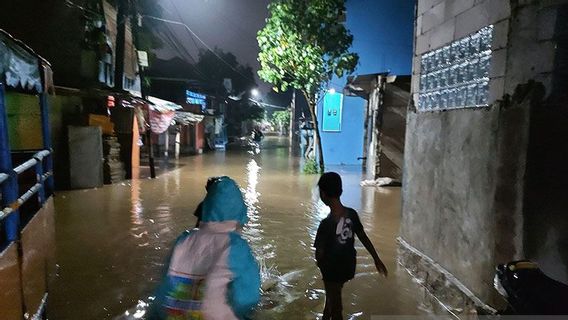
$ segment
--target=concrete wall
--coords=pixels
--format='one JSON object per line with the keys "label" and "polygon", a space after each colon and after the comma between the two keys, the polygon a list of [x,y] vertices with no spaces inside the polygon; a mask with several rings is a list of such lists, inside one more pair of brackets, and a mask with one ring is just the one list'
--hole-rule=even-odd
{"label": "concrete wall", "polygon": [[[546,145],[548,160],[557,154],[559,145],[547,143],[548,135],[565,137],[566,130],[557,125],[556,132],[543,131],[551,122],[541,121],[538,126],[534,117],[535,112],[546,113],[550,121],[550,110],[543,111],[542,98],[550,95],[553,87],[557,37],[555,37],[556,23],[561,1],[447,0],[419,0],[417,6],[412,92],[416,104],[420,70],[420,56],[424,53],[441,47],[474,32],[487,25],[494,25],[490,79],[489,107],[485,108],[430,112],[417,112],[413,106],[408,112],[403,191],[403,211],[401,235],[408,243],[455,276],[459,282],[484,302],[493,303],[492,277],[495,264],[522,257],[536,257],[545,263],[542,269],[562,280],[566,278],[566,236],[562,236],[558,228],[566,228],[566,216],[562,212],[568,205],[562,202],[560,193],[566,194],[565,178],[552,187],[544,188],[528,175],[527,166],[537,168],[531,176],[536,177],[548,163],[534,146]],[[556,200],[541,213],[535,213],[546,202],[544,193]],[[549,219],[554,223],[543,223],[540,219]],[[534,154],[527,164],[527,154]],[[563,147],[567,143],[556,139]],[[521,86],[532,80],[537,82]]]}
{"label": "concrete wall", "polygon": [[[342,115],[342,123],[340,132],[326,132],[322,130],[322,125],[321,116],[319,116],[320,122],[320,130],[323,148],[324,158],[326,165],[361,165],[361,160],[357,159],[363,156],[363,129],[365,110],[365,102],[362,98],[344,96]],[[321,115],[323,102],[318,107],[318,114]]]}
{"label": "concrete wall", "polygon": [[[11,92],[9,92],[6,97],[10,144],[13,150],[40,149],[42,148],[41,118],[39,106],[39,100],[38,96]],[[81,120],[80,112],[81,98],[78,96],[69,96],[58,94],[59,95],[49,97],[49,116],[52,141],[52,147],[54,150],[54,163],[55,181],[58,188],[64,187],[69,178],[68,165],[68,147],[66,141],[66,131],[65,126]]]}

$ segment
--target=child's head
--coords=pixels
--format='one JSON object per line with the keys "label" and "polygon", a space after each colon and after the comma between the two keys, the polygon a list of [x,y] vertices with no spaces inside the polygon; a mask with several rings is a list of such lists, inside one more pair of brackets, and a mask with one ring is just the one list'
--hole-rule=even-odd
{"label": "child's head", "polygon": [[215,178],[208,186],[208,191],[203,203],[202,212],[203,210],[202,221],[205,222],[214,222],[235,221],[242,225],[246,223],[248,219],[247,214],[247,208],[245,204],[239,187],[236,182],[227,176]]}
{"label": "child's head", "polygon": [[206,187],[205,188],[208,192],[212,185],[220,181],[223,177],[215,176],[217,177],[209,177],[206,183]]}
{"label": "child's head", "polygon": [[318,185],[320,192],[320,197],[325,204],[329,205],[332,199],[339,199],[342,194],[342,181],[340,175],[334,172],[327,172],[322,175],[319,180]]}

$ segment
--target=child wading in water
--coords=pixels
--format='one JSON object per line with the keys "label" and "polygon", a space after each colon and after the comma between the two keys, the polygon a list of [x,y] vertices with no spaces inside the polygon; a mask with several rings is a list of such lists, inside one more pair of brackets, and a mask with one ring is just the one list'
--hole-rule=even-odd
{"label": "child wading in water", "polygon": [[378,272],[386,277],[388,272],[385,266],[379,257],[373,245],[365,233],[357,213],[354,209],[348,208],[341,203],[342,185],[341,177],[336,172],[329,172],[322,175],[318,183],[321,199],[332,211],[319,225],[314,245],[316,249],[316,258],[317,264],[321,271],[323,278],[326,295],[325,305],[322,320],[331,319],[335,320],[342,319],[342,300],[341,293],[344,283],[354,278],[356,264],[356,251],[354,247],[354,235],[356,235],[373,258]]}

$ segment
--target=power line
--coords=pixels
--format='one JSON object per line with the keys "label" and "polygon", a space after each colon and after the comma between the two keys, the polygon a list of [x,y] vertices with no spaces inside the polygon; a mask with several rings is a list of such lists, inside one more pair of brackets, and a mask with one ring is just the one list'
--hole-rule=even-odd
{"label": "power line", "polygon": [[184,57],[188,58],[192,63],[190,63],[191,68],[197,73],[197,75],[201,77],[203,81],[209,82],[209,78],[202,72],[201,72],[197,66],[197,62],[190,52],[184,46],[180,46],[175,40],[175,36],[172,31],[167,27],[163,36],[167,39],[163,39],[170,44],[170,47],[174,49],[179,54]]}
{"label": "power line", "polygon": [[[183,21],[183,19],[178,8],[177,7],[174,1],[170,0],[170,2],[172,5],[178,18],[182,23]],[[199,51],[200,49],[193,36],[191,33],[188,33],[196,49]],[[199,68],[197,61],[196,63],[196,67]],[[187,29],[186,30],[187,32]]]}
{"label": "power line", "polygon": [[241,72],[226,61],[206,43],[188,26],[185,23],[177,21],[146,15],[143,16],[143,17],[155,20],[169,23],[183,26],[200,42],[212,53],[222,62],[234,71],[244,79],[248,81],[255,82],[255,80],[250,78],[246,76]]}
{"label": "power line", "polygon": [[83,12],[92,14],[96,16],[100,16],[101,14],[85,7],[77,4],[73,2],[70,0],[65,0],[65,4],[69,7],[77,9],[83,11]]}
{"label": "power line", "polygon": [[278,109],[283,109],[287,110],[288,108],[289,107],[285,107],[272,104],[261,102],[263,101],[254,100],[256,99],[249,98],[249,102],[250,101],[263,106],[264,107],[268,107]]}
{"label": "power line", "polygon": [[225,64],[238,74],[244,79],[248,81],[252,80],[253,83],[255,83],[255,80],[249,78],[231,65],[227,62],[213,50],[201,39],[200,39],[198,35],[189,28],[184,22],[184,20],[180,13],[180,11],[174,1],[175,0],[169,0],[169,1],[172,5],[180,22],[184,23],[185,28],[190,31],[190,37],[194,43],[195,46],[198,47],[193,36],[194,36],[210,51],[219,59]]}

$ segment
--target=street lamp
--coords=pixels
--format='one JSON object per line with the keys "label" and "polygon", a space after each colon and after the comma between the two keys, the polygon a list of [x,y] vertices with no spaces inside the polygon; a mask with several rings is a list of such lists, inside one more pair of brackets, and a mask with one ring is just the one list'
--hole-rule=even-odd
{"label": "street lamp", "polygon": [[260,94],[259,90],[255,88],[254,87],[251,91],[251,95],[254,97],[258,97]]}

